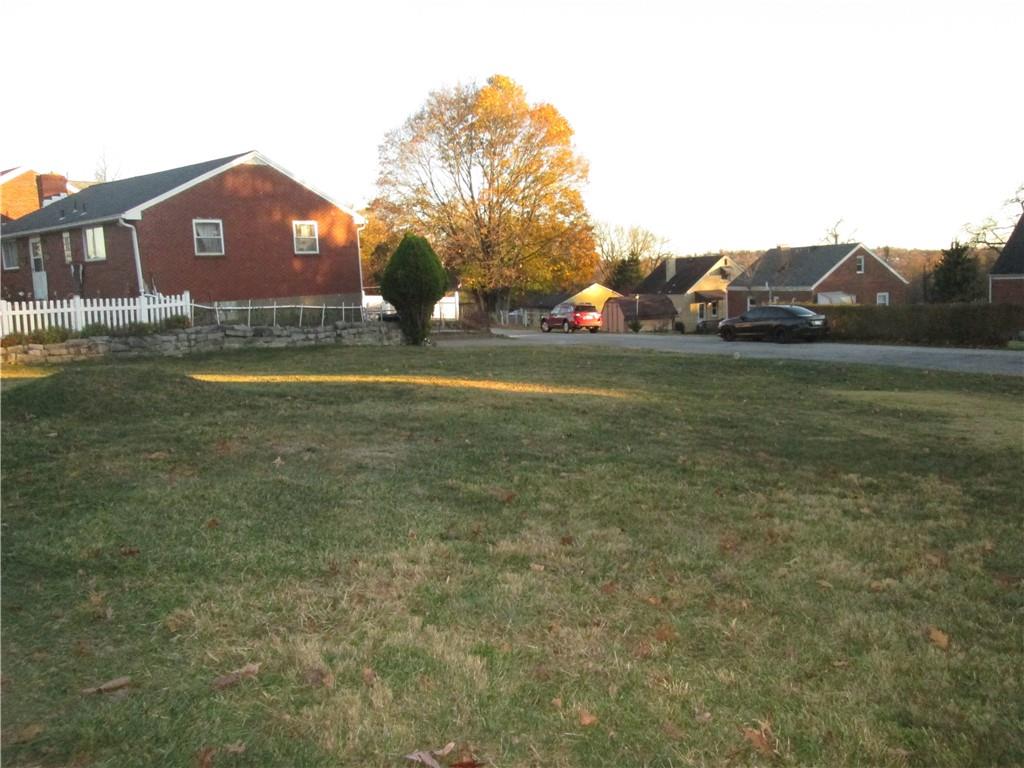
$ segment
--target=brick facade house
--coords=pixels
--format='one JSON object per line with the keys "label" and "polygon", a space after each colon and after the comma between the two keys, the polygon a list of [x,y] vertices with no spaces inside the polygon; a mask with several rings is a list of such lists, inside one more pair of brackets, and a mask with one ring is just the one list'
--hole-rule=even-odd
{"label": "brick facade house", "polygon": [[62,175],[51,173],[39,174],[29,168],[17,167],[0,172],[0,221],[5,224],[28,214],[50,203],[80,190]]}
{"label": "brick facade house", "polygon": [[791,248],[781,246],[765,252],[745,273],[728,285],[727,313],[729,317],[737,316],[753,306],[771,303],[835,304],[839,303],[891,305],[908,303],[909,297],[909,282],[884,260],[859,242]]}
{"label": "brick facade house", "polygon": [[989,273],[989,303],[1000,303],[1024,305],[1024,216],[1022,216]]}
{"label": "brick facade house", "polygon": [[184,167],[92,186],[3,226],[2,296],[7,300],[60,299],[72,296],[114,298],[137,296],[142,292],[177,294],[188,289],[196,302],[246,300],[324,300],[360,304],[362,293],[358,238],[359,215],[329,199],[255,151]]}

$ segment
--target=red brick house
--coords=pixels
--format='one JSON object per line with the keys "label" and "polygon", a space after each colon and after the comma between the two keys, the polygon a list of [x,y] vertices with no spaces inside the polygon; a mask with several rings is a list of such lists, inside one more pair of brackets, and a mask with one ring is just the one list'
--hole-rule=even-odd
{"label": "red brick house", "polygon": [[61,175],[52,173],[40,174],[22,166],[0,171],[0,222],[6,223],[35,211],[54,201],[80,190]]}
{"label": "red brick house", "polygon": [[1024,216],[1022,216],[989,273],[989,303],[1024,304]]}
{"label": "red brick house", "polygon": [[909,282],[884,260],[860,243],[846,243],[792,248],[780,246],[766,252],[744,273],[728,285],[727,294],[727,317],[737,316],[752,306],[771,303],[835,304],[839,303],[888,305],[907,303]]}
{"label": "red brick house", "polygon": [[176,294],[188,289],[197,302],[270,299],[321,300],[360,304],[362,291],[357,227],[363,222],[357,213],[335,203],[259,153],[247,153],[137,177],[94,185],[5,225],[2,232],[2,295],[9,300],[81,297],[127,298],[145,292]]}

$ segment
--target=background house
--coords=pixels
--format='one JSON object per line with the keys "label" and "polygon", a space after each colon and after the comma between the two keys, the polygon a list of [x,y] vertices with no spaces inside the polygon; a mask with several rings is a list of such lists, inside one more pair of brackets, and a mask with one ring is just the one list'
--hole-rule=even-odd
{"label": "background house", "polygon": [[729,256],[667,257],[638,285],[637,293],[641,295],[665,295],[672,301],[677,313],[676,321],[683,324],[685,331],[695,331],[699,322],[713,329],[725,313],[726,289],[729,283],[739,275],[742,270]]}
{"label": "background house", "polygon": [[1015,228],[989,273],[989,299],[991,303],[1024,304],[1024,215],[1018,221]]}
{"label": "background house", "polygon": [[780,246],[765,252],[751,268],[728,285],[728,317],[736,316],[753,306],[770,303],[850,304],[902,304],[908,301],[908,281],[886,262],[860,243],[845,243],[792,248]]}
{"label": "background house", "polygon": [[630,324],[635,319],[639,319],[642,331],[671,331],[678,313],[671,299],[664,295],[639,294],[632,296],[624,296],[620,298],[611,298],[606,302],[602,316],[602,331],[613,333],[631,332]]}
{"label": "background house", "polygon": [[71,296],[117,298],[148,292],[177,294],[189,289],[196,301],[279,300],[360,304],[362,294],[357,232],[361,219],[257,152],[246,153],[137,177],[94,185],[6,224],[3,229],[3,296],[9,300],[59,298]]}
{"label": "background house", "polygon": [[52,173],[40,174],[31,169],[20,167],[16,167],[0,172],[0,220],[4,223],[17,219],[80,190],[78,186],[70,182],[63,175]]}
{"label": "background house", "polygon": [[599,283],[595,282],[585,287],[559,292],[550,293],[532,292],[515,297],[511,303],[513,309],[509,314],[508,324],[531,326],[539,325],[540,319],[561,303],[570,302],[576,304],[592,303],[599,311],[603,311],[607,299],[623,296],[620,293]]}

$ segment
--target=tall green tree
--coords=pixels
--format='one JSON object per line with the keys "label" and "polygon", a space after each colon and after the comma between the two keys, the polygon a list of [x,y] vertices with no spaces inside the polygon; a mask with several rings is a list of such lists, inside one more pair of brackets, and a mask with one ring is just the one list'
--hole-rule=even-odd
{"label": "tall green tree", "polygon": [[942,258],[931,274],[931,287],[929,293],[929,300],[939,303],[969,302],[982,297],[982,289],[978,264],[969,245],[954,241],[949,248],[942,251]]}
{"label": "tall green tree", "polygon": [[484,85],[461,85],[429,94],[426,103],[399,128],[388,134],[380,149],[379,196],[399,215],[401,226],[426,233],[437,248],[445,267],[457,273],[463,289],[471,292],[482,309],[491,310],[510,289],[552,289],[590,278],[597,261],[590,222],[581,194],[589,168],[573,147],[571,126],[551,104],[529,104],[522,88],[507,76],[495,75]]}
{"label": "tall green tree", "polygon": [[425,238],[409,233],[403,238],[383,271],[380,288],[383,298],[395,307],[399,315],[399,323],[406,341],[414,345],[421,345],[429,334],[431,316],[435,305],[444,295],[447,285],[447,276],[435,252]]}

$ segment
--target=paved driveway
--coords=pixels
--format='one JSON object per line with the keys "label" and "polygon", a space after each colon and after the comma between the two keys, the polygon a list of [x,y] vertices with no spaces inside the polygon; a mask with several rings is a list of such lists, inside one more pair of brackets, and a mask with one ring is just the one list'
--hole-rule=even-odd
{"label": "paved driveway", "polygon": [[555,346],[595,346],[634,349],[647,349],[691,354],[730,355],[763,359],[787,359],[823,362],[872,364],[947,371],[1024,376],[1024,352],[1009,350],[982,350],[951,348],[873,345],[829,342],[780,344],[748,341],[723,342],[716,336],[668,334],[542,333],[534,330],[496,329],[492,332],[507,339],[453,340],[440,343],[449,345],[509,344]]}

